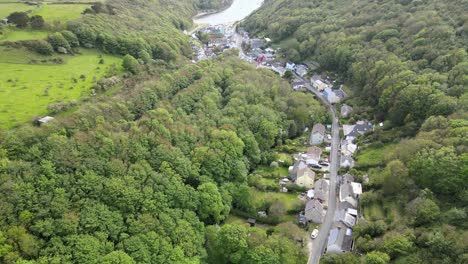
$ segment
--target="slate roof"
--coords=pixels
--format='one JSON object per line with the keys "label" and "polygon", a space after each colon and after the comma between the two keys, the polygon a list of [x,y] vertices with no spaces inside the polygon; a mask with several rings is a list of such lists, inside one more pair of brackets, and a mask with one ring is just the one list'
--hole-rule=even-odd
{"label": "slate roof", "polygon": [[312,129],[312,134],[318,133],[322,135],[326,134],[325,133],[325,126],[323,124],[319,123],[316,124],[315,123]]}

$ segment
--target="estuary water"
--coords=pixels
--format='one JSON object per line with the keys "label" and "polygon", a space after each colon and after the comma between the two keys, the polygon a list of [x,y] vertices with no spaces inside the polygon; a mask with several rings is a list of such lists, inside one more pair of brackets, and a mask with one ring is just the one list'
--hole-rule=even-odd
{"label": "estuary water", "polygon": [[246,17],[262,5],[263,0],[234,0],[230,7],[220,12],[216,13],[199,16],[193,18],[195,24],[206,24],[210,25],[229,24],[234,23],[243,19]]}

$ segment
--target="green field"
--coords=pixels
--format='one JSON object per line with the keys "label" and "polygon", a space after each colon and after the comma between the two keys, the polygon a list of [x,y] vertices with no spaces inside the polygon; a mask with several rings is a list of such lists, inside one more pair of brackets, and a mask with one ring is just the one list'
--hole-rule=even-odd
{"label": "green field", "polygon": [[36,6],[34,6],[18,3],[13,4],[8,3],[4,4],[0,4],[0,19],[2,19],[6,17],[10,14],[14,12],[24,12],[37,9],[36,8]]}
{"label": "green field", "polygon": [[72,5],[68,4],[59,4],[55,5],[44,5],[40,8],[33,12],[32,15],[42,15],[46,22],[56,21],[65,22],[74,19],[79,18],[82,12],[87,8],[91,6],[86,4],[81,5],[73,4]]}
{"label": "green field", "polygon": [[[24,50],[18,50],[2,48],[0,51],[0,127],[5,128],[10,128],[18,124],[29,121],[36,115],[43,115],[47,113],[47,105],[63,101],[64,102],[77,99],[90,93],[90,87],[93,83],[93,77],[99,78],[103,76],[107,67],[114,63],[120,66],[121,59],[117,57],[107,55],[103,55],[104,64],[99,64],[99,54],[97,51],[83,50],[81,55],[71,56],[61,55],[52,56],[64,59],[64,64],[28,64],[31,59],[39,60],[50,59],[53,57],[45,57],[30,53]],[[86,78],[79,78],[82,74]],[[76,83],[73,78],[77,79]]]}
{"label": "green field", "polygon": [[91,6],[87,4],[44,4],[40,6],[29,5],[20,3],[11,4],[9,3],[2,3],[0,0],[0,18],[5,18],[10,14],[14,12],[21,12],[32,11],[28,14],[29,16],[36,15],[42,15],[45,21],[50,23],[56,20],[61,22],[65,22],[69,20],[78,18],[87,7]]}
{"label": "green field", "polygon": [[0,36],[0,42],[5,41],[17,41],[24,40],[39,39],[43,39],[47,37],[50,33],[45,31],[29,30],[24,29],[26,30],[16,29],[18,30],[7,30],[1,35]]}

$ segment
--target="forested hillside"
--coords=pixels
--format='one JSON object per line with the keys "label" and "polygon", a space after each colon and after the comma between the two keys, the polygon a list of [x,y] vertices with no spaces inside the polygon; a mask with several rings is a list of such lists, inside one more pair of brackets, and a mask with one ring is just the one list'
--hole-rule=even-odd
{"label": "forested hillside", "polygon": [[257,71],[234,56],[226,55],[214,61],[204,61],[196,65],[190,64],[172,71],[162,66],[155,66],[150,74],[141,74],[128,80],[124,89],[117,95],[83,105],[78,112],[58,121],[49,123],[41,127],[24,126],[13,133],[0,134],[0,258],[2,263],[198,263],[205,260],[214,263],[255,263],[264,258],[280,263],[300,263],[305,261],[302,249],[294,244],[293,240],[273,231],[268,237],[260,232],[251,235],[242,225],[206,226],[220,223],[227,217],[231,208],[243,198],[235,193],[246,185],[248,173],[260,164],[269,164],[272,158],[271,148],[296,134],[291,126],[302,129],[324,115],[324,110],[308,94],[292,92],[288,83],[267,71]]}
{"label": "forested hillside", "polygon": [[378,120],[387,120],[387,126],[408,126],[403,130],[414,134],[425,119],[432,115],[448,115],[456,111],[459,105],[466,103],[468,80],[468,58],[466,49],[468,42],[468,1],[439,1],[435,0],[415,1],[408,0],[358,1],[349,1],[269,0],[243,23],[246,29],[257,35],[267,36],[280,44],[286,57],[294,61],[317,61],[323,70],[338,73],[341,80],[349,84],[354,90],[358,104],[368,107]]}
{"label": "forested hillside", "polygon": [[[467,156],[468,120],[467,110],[468,100],[468,27],[468,1],[402,1],[393,0],[373,1],[346,1],[270,0],[242,24],[256,35],[273,38],[273,45],[280,46],[285,57],[293,61],[318,62],[320,66],[318,72],[335,73],[340,82],[352,88],[353,95],[347,102],[356,108],[351,120],[366,118],[385,123],[382,128],[358,140],[364,147],[358,151],[356,167],[350,171],[362,181],[366,192],[361,197],[361,210],[364,217],[354,229],[355,253],[366,253],[365,263],[466,263],[468,259],[467,235],[468,203],[466,184],[468,180]],[[361,263],[364,258],[351,254],[327,255],[322,259],[323,263]]]}

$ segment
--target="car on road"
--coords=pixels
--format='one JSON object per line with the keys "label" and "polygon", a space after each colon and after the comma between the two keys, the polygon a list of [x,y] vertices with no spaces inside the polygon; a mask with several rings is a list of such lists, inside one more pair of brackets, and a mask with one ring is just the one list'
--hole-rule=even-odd
{"label": "car on road", "polygon": [[311,234],[311,238],[314,239],[318,236],[319,230],[318,229],[314,229]]}

